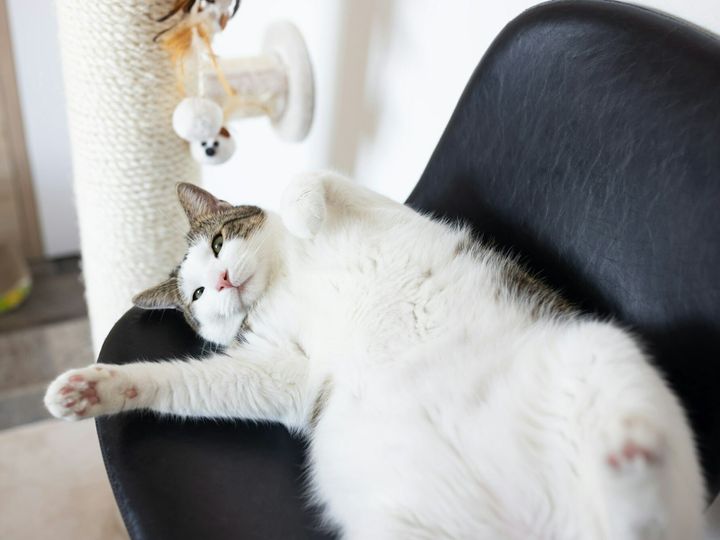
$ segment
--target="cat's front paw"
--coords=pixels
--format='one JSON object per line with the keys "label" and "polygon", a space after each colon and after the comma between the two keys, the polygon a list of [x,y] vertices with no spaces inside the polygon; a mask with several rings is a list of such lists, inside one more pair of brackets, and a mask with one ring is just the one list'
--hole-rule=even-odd
{"label": "cat's front paw", "polygon": [[319,231],[326,217],[326,208],[325,191],[323,183],[323,172],[301,176],[289,184],[283,193],[281,213],[283,222],[287,229],[294,235],[300,238],[307,239],[314,238]]}
{"label": "cat's front paw", "polygon": [[45,394],[44,403],[49,412],[55,417],[68,420],[75,420],[118,412],[125,409],[127,402],[137,399],[138,391],[136,387],[128,382],[116,368],[101,364],[97,364],[88,367],[67,371],[55,379],[49,386]]}

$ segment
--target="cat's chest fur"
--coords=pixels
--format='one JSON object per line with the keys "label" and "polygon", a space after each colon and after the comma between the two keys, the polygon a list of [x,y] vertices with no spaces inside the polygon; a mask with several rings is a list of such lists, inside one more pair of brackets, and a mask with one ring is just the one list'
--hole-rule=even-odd
{"label": "cat's chest fur", "polygon": [[[289,332],[297,335],[311,358],[339,360],[351,358],[358,362],[380,363],[391,360],[406,350],[432,341],[474,318],[470,315],[481,302],[486,312],[493,295],[494,282],[482,271],[487,271],[486,264],[460,252],[458,247],[467,242],[468,232],[437,227],[433,222],[418,231],[417,224],[404,223],[402,216],[389,216],[381,213],[373,218],[332,228],[312,240],[295,247],[289,258],[288,270],[281,291],[271,302],[282,305],[292,316],[286,318]],[[491,314],[496,321],[499,314]]]}
{"label": "cat's chest fur", "polygon": [[[425,370],[417,364],[417,352],[436,349],[440,355],[459,346],[495,348],[507,336],[516,336],[530,322],[523,310],[501,298],[500,274],[502,269],[494,255],[472,248],[472,239],[466,229],[449,228],[400,209],[396,212],[378,211],[366,214],[362,220],[352,219],[327,227],[313,240],[290,245],[286,254],[287,268],[274,290],[268,294],[249,321],[253,330],[274,341],[292,340],[309,358],[311,385],[318,388],[332,380],[333,395],[327,409],[346,410],[339,406],[344,398],[352,400],[360,396],[368,403],[367,389],[386,388],[388,395],[399,380]],[[315,404],[306,404],[309,411]],[[347,411],[337,416],[347,417]]]}

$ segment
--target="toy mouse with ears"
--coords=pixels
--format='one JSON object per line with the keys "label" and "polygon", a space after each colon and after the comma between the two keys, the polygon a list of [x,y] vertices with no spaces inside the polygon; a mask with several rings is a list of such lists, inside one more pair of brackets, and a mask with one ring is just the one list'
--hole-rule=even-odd
{"label": "toy mouse with ears", "polygon": [[218,165],[227,161],[234,153],[236,146],[234,140],[229,132],[225,127],[221,127],[216,137],[200,141],[192,142],[190,144],[191,155],[198,163],[208,165]]}
{"label": "toy mouse with ears", "polygon": [[287,21],[276,21],[267,29],[262,54],[255,57],[225,59],[222,63],[215,55],[211,45],[212,37],[224,29],[240,4],[240,0],[175,0],[173,9],[159,20],[171,25],[156,36],[156,40],[168,54],[176,69],[178,88],[184,97],[177,105],[172,114],[172,126],[176,134],[187,143],[192,157],[202,164],[219,165],[230,159],[236,147],[226,126],[231,119],[265,116],[282,140],[297,142],[305,139],[312,124],[315,98],[313,71],[306,45],[297,27]]}
{"label": "toy mouse with ears", "polygon": [[214,35],[224,30],[230,18],[234,17],[241,0],[177,0],[171,10],[157,22],[174,21],[172,25],[155,36],[155,40],[167,51],[176,67],[179,87],[182,93],[187,94],[187,81],[191,81],[191,95],[184,98],[178,105],[173,113],[172,122],[175,132],[190,144],[191,154],[195,160],[203,164],[222,164],[231,157],[235,149],[235,144],[229,132],[223,125],[225,121],[223,107],[213,100],[203,96],[201,80],[207,64],[213,67],[228,99],[235,95],[219,65],[211,44]]}

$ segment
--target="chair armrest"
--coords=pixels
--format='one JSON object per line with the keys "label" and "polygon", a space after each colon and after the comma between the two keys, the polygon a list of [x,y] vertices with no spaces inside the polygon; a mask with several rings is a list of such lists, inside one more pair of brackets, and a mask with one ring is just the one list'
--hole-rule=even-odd
{"label": "chair armrest", "polygon": [[[303,498],[304,442],[292,436],[280,425],[224,421],[208,421],[163,417],[147,412],[134,412],[98,418],[96,422],[100,444],[108,475],[125,523],[133,539],[247,539],[330,538],[322,532]],[[122,364],[140,360],[160,361],[164,358],[198,355],[211,348],[194,334],[177,311],[144,311],[133,307],[117,322],[104,343],[98,361],[103,363]]]}

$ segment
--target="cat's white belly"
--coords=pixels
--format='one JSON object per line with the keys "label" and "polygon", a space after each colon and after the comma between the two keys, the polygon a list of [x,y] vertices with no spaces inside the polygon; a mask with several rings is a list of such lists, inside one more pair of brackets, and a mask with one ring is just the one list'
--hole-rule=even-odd
{"label": "cat's white belly", "polygon": [[[398,358],[395,366],[353,374],[345,385],[341,370],[312,440],[312,461],[321,465],[313,471],[316,490],[334,520],[345,525],[347,538],[554,538],[562,528],[562,538],[572,538],[583,517],[548,488],[565,490],[565,502],[574,500],[566,494],[575,487],[558,481],[563,476],[549,470],[556,466],[554,458],[544,461],[533,446],[547,444],[540,435],[536,441],[525,441],[513,428],[522,409],[514,401],[524,389],[503,386],[502,380],[512,371],[512,360],[503,368],[486,359],[468,356],[470,346],[456,343],[452,349],[446,341],[413,358]],[[468,370],[461,386],[456,378],[447,378],[448,369]],[[488,369],[478,369],[477,362],[485,362]],[[554,474],[552,483],[546,481],[545,474]]]}
{"label": "cat's white belly", "polygon": [[[646,364],[630,340],[608,325],[589,323],[563,327],[551,324],[511,335],[505,340],[464,339],[465,332],[398,357],[390,364],[347,367],[340,363],[334,373],[332,392],[314,433],[311,453],[317,497],[327,505],[328,515],[345,530],[343,538],[449,538],[601,540],[699,538],[701,482],[680,409],[655,372]],[[617,467],[616,458],[641,445],[648,461]],[[648,396],[653,396],[653,407],[647,408]]]}

